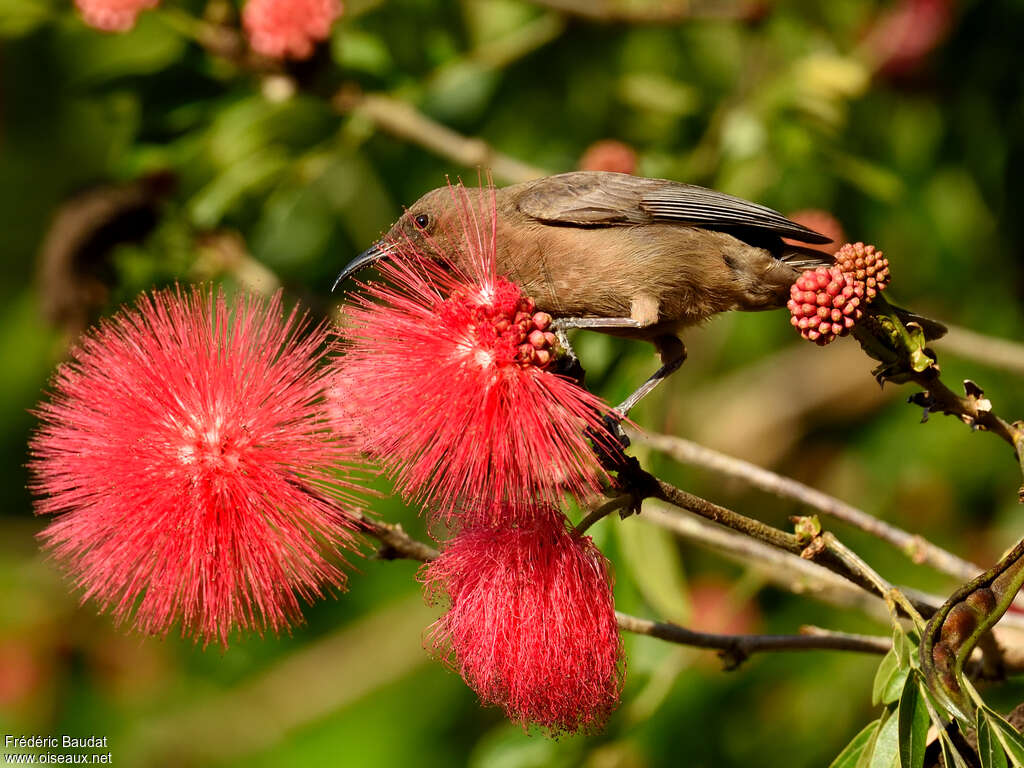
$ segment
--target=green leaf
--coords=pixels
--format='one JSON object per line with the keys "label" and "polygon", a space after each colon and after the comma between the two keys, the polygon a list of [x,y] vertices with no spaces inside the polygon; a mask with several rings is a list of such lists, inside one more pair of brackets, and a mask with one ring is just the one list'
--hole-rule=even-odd
{"label": "green leaf", "polygon": [[686,623],[690,617],[690,605],[680,557],[673,537],[665,530],[646,523],[640,518],[615,527],[623,554],[623,562],[646,602],[661,616],[678,623]]}
{"label": "green leaf", "polygon": [[184,55],[187,49],[186,40],[151,13],[144,13],[130,32],[115,35],[103,34],[87,27],[77,18],[61,26],[61,41],[68,53],[67,65],[79,85],[90,85],[121,77],[153,74],[167,68]]}
{"label": "green leaf", "polygon": [[977,719],[978,752],[982,768],[1007,768],[1008,764],[1005,752],[999,740],[993,732],[993,728],[984,710],[979,708]]}
{"label": "green leaf", "polygon": [[916,673],[908,676],[900,698],[898,712],[899,730],[899,756],[901,768],[921,768],[924,764],[927,736],[930,719],[925,701],[919,687],[919,683]]}
{"label": "green leaf", "polygon": [[894,646],[883,658],[876,672],[872,693],[872,702],[875,706],[882,704],[890,704],[898,700],[903,689],[910,667],[904,667],[900,665],[900,661]]}
{"label": "green leaf", "polygon": [[1014,768],[1024,768],[1024,738],[1013,726],[997,713],[990,709],[984,707],[984,713],[993,729],[994,734],[1005,750]]}
{"label": "green leaf", "polygon": [[947,768],[969,768],[967,763],[953,744],[951,740],[943,729],[940,733],[940,744],[944,763]]}
{"label": "green leaf", "polygon": [[868,768],[896,768],[899,764],[900,757],[899,740],[899,716],[890,716],[882,726],[880,730],[872,752]]}
{"label": "green leaf", "polygon": [[830,765],[829,768],[856,768],[862,757],[867,749],[880,724],[880,719],[871,722],[860,731],[841,752]]}
{"label": "green leaf", "polygon": [[42,24],[48,21],[55,15],[50,3],[43,0],[0,0],[0,38],[9,37],[18,37],[29,33]]}

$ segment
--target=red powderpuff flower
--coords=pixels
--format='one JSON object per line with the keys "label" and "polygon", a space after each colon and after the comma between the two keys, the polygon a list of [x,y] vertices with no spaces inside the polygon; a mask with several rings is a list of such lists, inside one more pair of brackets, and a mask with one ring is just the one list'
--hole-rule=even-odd
{"label": "red powderpuff flower", "polygon": [[[565,519],[557,509],[541,506],[524,515],[499,509],[492,515],[497,525],[465,528],[450,541],[438,559],[426,566],[422,575],[430,598],[446,592],[450,608],[432,627],[429,640],[476,692],[483,703],[501,706],[509,718],[523,724],[536,723],[554,732],[590,731],[601,727],[620,699],[622,676],[622,650],[614,609],[608,562],[588,537],[580,537],[567,529]],[[511,519],[529,519],[524,523],[511,523]]]}
{"label": "red powderpuff flower", "polygon": [[262,55],[273,58],[305,59],[311,57],[316,43],[327,39],[333,22],[341,15],[343,8],[341,0],[249,0],[243,10],[242,21],[252,49]]}
{"label": "red powderpuff flower", "polygon": [[379,267],[388,284],[373,283],[348,306],[339,335],[343,341],[338,382],[341,397],[350,398],[349,407],[337,407],[335,412],[353,414],[363,451],[381,463],[405,495],[432,507],[444,522],[481,523],[490,510],[470,501],[507,500],[518,510],[534,500],[555,503],[565,491],[579,497],[598,491],[603,474],[586,436],[588,430],[610,446],[611,438],[601,420],[610,408],[570,379],[552,371],[557,340],[550,329],[551,317],[535,308],[517,285],[494,274],[494,234],[474,214],[465,194],[453,189],[463,212],[464,243],[473,275],[414,251],[410,243],[393,243],[391,256]]}
{"label": "red powderpuff flower", "polygon": [[144,10],[156,7],[159,0],[75,0],[76,5],[85,23],[90,26],[103,31],[112,32],[124,32],[133,28],[139,14]]}
{"label": "red powderpuff flower", "polygon": [[349,494],[335,485],[332,470],[352,454],[326,430],[324,391],[329,369],[321,363],[328,342],[323,326],[312,329],[294,312],[283,318],[280,294],[270,301],[244,297],[228,302],[223,295],[196,289],[149,294],[87,334],[54,376],[52,398],[38,407],[41,425],[30,443],[36,513],[60,515],[41,535],[46,547],[83,592],[83,599],[95,598],[102,609],[148,633],[163,634],[179,619],[184,633],[225,645],[232,628],[277,631],[301,618],[298,598],[320,598],[323,588],[344,586],[338,549],[353,544],[353,522],[338,506]]}

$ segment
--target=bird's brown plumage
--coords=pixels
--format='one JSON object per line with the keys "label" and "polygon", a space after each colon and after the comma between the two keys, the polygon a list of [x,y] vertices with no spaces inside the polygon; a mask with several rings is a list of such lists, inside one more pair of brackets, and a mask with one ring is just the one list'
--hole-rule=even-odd
{"label": "bird's brown plumage", "polygon": [[[683,328],[727,310],[761,310],[784,306],[790,286],[803,269],[832,262],[830,257],[818,251],[785,244],[782,237],[809,243],[828,243],[828,239],[765,207],[701,187],[607,172],[571,172],[497,189],[467,189],[470,202],[479,212],[489,212],[494,198],[498,273],[520,284],[541,309],[561,318],[629,318],[639,327],[599,329],[607,333],[650,340],[661,348]],[[410,207],[385,239],[431,240],[424,252],[438,251],[461,267],[463,226],[460,208],[450,189],[441,187],[426,194]]]}

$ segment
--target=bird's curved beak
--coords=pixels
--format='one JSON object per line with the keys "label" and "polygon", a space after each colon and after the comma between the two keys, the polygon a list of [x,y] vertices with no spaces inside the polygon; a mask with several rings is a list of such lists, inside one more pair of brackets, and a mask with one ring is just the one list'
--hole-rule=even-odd
{"label": "bird's curved beak", "polygon": [[374,244],[367,249],[350,262],[338,275],[332,287],[332,293],[345,280],[360,270],[386,257],[390,254],[395,246],[379,242]]}

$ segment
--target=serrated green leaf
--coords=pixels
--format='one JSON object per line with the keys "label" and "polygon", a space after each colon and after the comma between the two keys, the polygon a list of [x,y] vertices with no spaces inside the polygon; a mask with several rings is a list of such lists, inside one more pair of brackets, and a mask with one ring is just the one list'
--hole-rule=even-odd
{"label": "serrated green leaf", "polygon": [[880,719],[871,722],[858,733],[841,752],[830,765],[829,768],[856,768],[859,762],[867,749],[880,724]]}
{"label": "serrated green leaf", "polygon": [[1014,768],[1024,768],[1024,737],[1008,722],[1002,716],[990,709],[984,707],[984,713],[990,724],[997,739],[1003,747],[1009,757]]}
{"label": "serrated green leaf", "polygon": [[1006,754],[999,740],[993,732],[993,728],[984,710],[979,708],[977,723],[978,753],[981,762],[982,768],[1008,768]]}
{"label": "serrated green leaf", "polygon": [[906,681],[909,667],[901,667],[898,656],[894,648],[887,653],[879,665],[874,680],[872,692],[872,702],[875,706],[882,704],[890,704],[898,700]]}
{"label": "serrated green leaf", "polygon": [[868,768],[896,768],[899,764],[899,716],[890,716],[882,726],[875,742]]}
{"label": "serrated green leaf", "polygon": [[630,521],[616,528],[623,554],[623,562],[646,602],[662,617],[678,623],[686,623],[690,617],[690,605],[681,561],[673,537],[667,531],[645,523],[641,520]]}
{"label": "serrated green leaf", "polygon": [[899,759],[901,768],[923,768],[927,743],[927,735],[930,719],[925,702],[921,694],[916,673],[908,676],[900,697],[898,713],[899,730]]}

